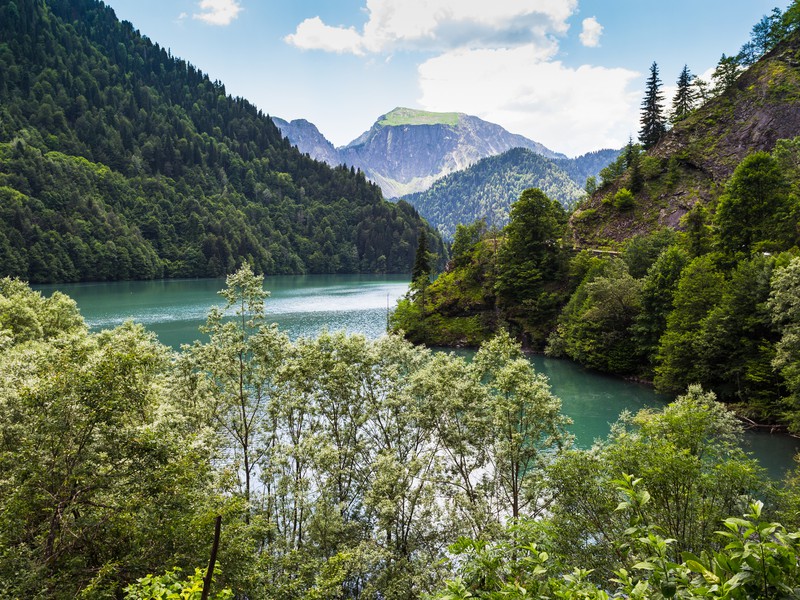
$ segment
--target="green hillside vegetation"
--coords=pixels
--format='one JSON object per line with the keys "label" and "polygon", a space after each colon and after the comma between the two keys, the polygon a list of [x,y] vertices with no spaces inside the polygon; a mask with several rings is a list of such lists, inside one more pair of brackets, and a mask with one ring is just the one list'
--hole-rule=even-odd
{"label": "green hillside vegetation", "polygon": [[391,325],[395,331],[403,331],[410,340],[429,345],[459,345],[475,346],[488,339],[497,331],[505,327],[524,340],[527,346],[542,349],[549,329],[568,293],[567,272],[570,252],[564,242],[567,214],[560,203],[547,197],[540,189],[528,189],[522,193],[519,200],[512,205],[509,224],[502,230],[487,227],[484,221],[457,226],[448,268],[431,283],[426,279],[414,281],[406,297],[400,301],[391,318]]}
{"label": "green hillside vegetation", "polygon": [[[786,12],[786,25],[781,37],[761,59],[747,65],[741,65],[732,58],[722,62],[731,66],[731,77],[717,81],[715,95],[673,125],[654,147],[632,162],[627,160],[607,172],[596,192],[578,207],[572,218],[572,228],[575,244],[580,247],[613,248],[635,235],[647,234],[663,227],[687,229],[692,209],[712,208],[734,170],[748,154],[758,151],[771,152],[779,139],[791,139],[800,134],[800,113],[796,110],[800,96],[800,36],[796,7]],[[622,211],[614,204],[615,197],[623,189],[631,191],[634,203]]]}
{"label": "green hillside vegetation", "polygon": [[[160,596],[198,598],[217,515],[223,519],[213,598],[267,598],[396,599],[493,597],[528,598],[516,586],[562,598],[608,598],[611,591],[642,598],[669,597],[674,586],[685,597],[719,598],[706,589],[710,574],[747,597],[785,597],[776,591],[799,583],[797,535],[800,490],[797,474],[779,489],[741,448],[742,426],[711,394],[694,385],[670,407],[621,416],[608,437],[587,450],[572,448],[559,401],[507,333],[488,339],[471,360],[415,346],[395,335],[372,341],[335,332],[293,342],[266,319],[264,281],[246,266],[227,278],[222,306],[211,310],[203,330],[209,337],[172,354],[141,326],[128,323],[112,330],[90,334],[71,299],[57,292],[47,299],[16,279],[0,279],[0,576],[3,598],[151,600]],[[796,301],[797,258],[778,282],[776,302]],[[527,194],[527,217],[548,208],[541,194]],[[501,253],[506,264],[521,267],[510,254]]]}
{"label": "green hillside vegetation", "polygon": [[459,122],[459,114],[454,112],[443,113],[431,112],[413,109],[398,107],[388,113],[378,120],[378,125],[387,126],[420,125],[442,125],[457,126]]}
{"label": "green hillside vegetation", "polygon": [[483,221],[457,228],[449,268],[432,282],[415,283],[392,317],[393,326],[415,341],[432,345],[476,345],[506,327],[532,349],[567,358],[601,371],[653,381],[660,392],[679,393],[695,382],[715,392],[720,400],[733,404],[740,415],[769,426],[780,424],[800,433],[800,399],[797,373],[800,369],[800,357],[795,338],[798,320],[792,298],[800,297],[796,275],[800,266],[800,138],[779,141],[772,153],[755,152],[738,165],[711,213],[695,211],[685,233],[666,229],[632,238],[617,252],[574,251],[569,245],[563,209],[539,190],[527,190],[512,207],[510,223],[502,231],[488,229]]}
{"label": "green hillside vegetation", "polygon": [[[245,100],[228,96],[222,85],[117,20],[112,10],[96,0],[64,1],[0,0],[0,239],[0,273],[38,282],[173,277],[222,276],[246,261],[269,273],[409,272],[422,222],[411,206],[383,202],[379,189],[351,168],[332,169],[299,154],[281,136],[270,119]],[[435,250],[442,251],[437,235],[430,235]]]}
{"label": "green hillside vegetation", "polygon": [[481,219],[497,227],[503,227],[508,221],[508,216],[511,206],[525,189],[538,188],[567,208],[574,206],[584,195],[583,189],[564,171],[557,165],[560,161],[548,159],[528,149],[516,148],[497,156],[485,158],[464,170],[453,173],[435,182],[428,190],[403,197],[446,238],[453,239],[458,224],[465,224]]}

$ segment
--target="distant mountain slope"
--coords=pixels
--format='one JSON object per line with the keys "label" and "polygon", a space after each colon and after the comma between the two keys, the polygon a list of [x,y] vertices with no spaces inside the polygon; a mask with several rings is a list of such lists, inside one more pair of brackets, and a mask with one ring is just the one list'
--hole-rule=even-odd
{"label": "distant mountain slope", "polygon": [[324,137],[315,125],[304,119],[297,119],[290,122],[273,116],[272,120],[278,128],[283,136],[287,138],[292,145],[296,146],[301,153],[308,154],[312,158],[326,163],[331,166],[337,166],[344,163],[334,145]]}
{"label": "distant mountain slope", "polygon": [[564,158],[554,159],[555,164],[565,171],[576,184],[584,189],[586,182],[589,177],[597,177],[600,171],[614,161],[619,155],[622,150],[603,149],[572,158]]}
{"label": "distant mountain slope", "polygon": [[369,130],[344,147],[336,148],[322,135],[314,125],[304,120],[287,121],[273,117],[274,121],[285,137],[303,153],[332,165],[345,164],[359,169],[382,188],[385,197],[392,198],[427,189],[436,180],[450,173],[464,169],[485,157],[497,155],[516,147],[527,148],[546,157],[567,159],[564,155],[552,151],[541,144],[517,134],[511,134],[502,127],[462,113],[436,113],[404,108],[397,108],[379,118]]}
{"label": "distant mountain slope", "polygon": [[[36,282],[174,277],[221,276],[246,261],[265,273],[346,272],[410,272],[420,229],[426,226],[411,206],[382,201],[380,190],[353,169],[332,168],[301,155],[284,140],[271,120],[244,99],[227,96],[223,85],[155,44],[115,16],[113,10],[97,0],[0,0],[0,275],[13,275]],[[441,242],[434,236],[431,242],[438,251]]]}
{"label": "distant mountain slope", "polygon": [[778,139],[794,138],[800,134],[800,33],[796,31],[743,73],[729,89],[693,112],[689,117],[677,124],[641,161],[644,184],[635,194],[635,201],[632,210],[617,210],[611,200],[620,188],[630,188],[630,173],[625,174],[613,183],[602,188],[583,204],[571,219],[575,243],[580,246],[598,246],[609,245],[664,226],[679,228],[681,219],[696,203],[707,204],[716,198],[738,164],[748,155],[758,151],[771,151]]}
{"label": "distant mountain slope", "polygon": [[516,201],[524,190],[533,187],[540,189],[567,208],[585,195],[583,191],[555,161],[524,148],[515,148],[496,156],[485,158],[464,170],[453,173],[435,182],[430,189],[402,198],[413,205],[444,237],[452,238],[457,224],[469,224],[483,217],[489,225],[503,226],[507,223],[511,204]]}
{"label": "distant mountain slope", "polygon": [[510,133],[500,126],[463,113],[432,113],[403,108],[398,108],[380,118],[368,131],[340,150],[345,163],[360,168],[372,180],[379,184],[387,197],[396,197],[426,189],[436,180],[452,172],[464,169],[482,158],[499,154],[514,147],[524,147],[551,158],[564,157],[523,136]]}

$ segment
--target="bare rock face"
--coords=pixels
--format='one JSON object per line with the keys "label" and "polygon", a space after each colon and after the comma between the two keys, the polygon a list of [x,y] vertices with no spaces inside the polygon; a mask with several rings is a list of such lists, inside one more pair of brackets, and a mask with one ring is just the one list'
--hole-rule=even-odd
{"label": "bare rock face", "polygon": [[571,219],[574,243],[579,247],[612,245],[638,234],[648,233],[660,227],[682,228],[681,219],[696,203],[708,204],[719,195],[738,164],[748,155],[758,151],[772,151],[778,139],[790,139],[800,135],[800,32],[796,32],[742,74],[732,87],[697,110],[674,127],[643,159],[649,163],[644,188],[636,194],[634,210],[622,212],[614,208],[612,200],[619,188],[628,187],[629,177],[624,175],[611,185],[602,188],[578,208]]}
{"label": "bare rock face", "polygon": [[497,155],[516,147],[527,148],[549,158],[564,157],[523,136],[510,133],[502,127],[462,113],[442,113],[438,123],[434,121],[437,114],[407,109],[396,109],[378,119],[371,129],[340,150],[345,162],[363,170],[368,177],[380,183],[386,197],[394,197],[425,190],[436,180],[456,171],[465,169],[483,158]]}
{"label": "bare rock face", "polygon": [[380,185],[385,197],[392,198],[428,189],[433,182],[451,173],[465,169],[483,158],[497,155],[516,147],[526,148],[549,158],[566,158],[542,145],[523,136],[510,133],[502,127],[462,113],[433,113],[402,108],[397,108],[379,118],[369,130],[344,147],[334,148],[310,122],[299,120],[288,123],[281,119],[273,118],[283,135],[302,152],[332,165],[347,164],[363,171],[368,178]]}
{"label": "bare rock face", "polygon": [[334,166],[341,164],[341,159],[335,147],[319,131],[315,125],[304,119],[297,119],[290,122],[272,116],[272,120],[281,132],[282,135],[286,138],[303,153],[318,161]]}

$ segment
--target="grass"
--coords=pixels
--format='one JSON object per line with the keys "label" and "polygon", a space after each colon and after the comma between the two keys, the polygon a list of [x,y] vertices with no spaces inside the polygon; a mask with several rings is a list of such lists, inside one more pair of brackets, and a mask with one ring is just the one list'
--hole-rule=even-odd
{"label": "grass", "polygon": [[425,125],[434,125],[438,124],[454,126],[458,125],[459,121],[459,114],[454,112],[446,113],[437,113],[405,108],[397,108],[385,115],[378,124],[382,126]]}

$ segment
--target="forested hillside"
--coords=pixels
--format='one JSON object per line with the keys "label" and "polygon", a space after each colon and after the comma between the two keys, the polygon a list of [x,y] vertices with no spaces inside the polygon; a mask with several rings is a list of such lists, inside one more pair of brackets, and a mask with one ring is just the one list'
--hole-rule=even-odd
{"label": "forested hillside", "polygon": [[613,150],[603,150],[572,158],[549,158],[527,148],[514,148],[496,156],[485,158],[465,169],[451,174],[435,182],[428,190],[402,197],[447,238],[453,238],[457,224],[468,224],[482,218],[490,225],[501,227],[507,224],[510,206],[526,188],[538,188],[554,199],[559,201],[565,209],[571,209],[585,195],[584,188],[588,178],[597,176],[601,169],[614,160],[620,152]]}
{"label": "forested hillside", "polygon": [[[142,36],[131,24],[119,22],[110,8],[94,0],[0,0],[0,273],[39,282],[224,275],[246,260],[266,273],[409,272],[422,222],[411,206],[383,202],[379,188],[353,169],[331,168],[301,155],[284,140],[270,119],[246,100],[227,96],[224,85]],[[442,250],[434,234],[434,250]]]}
{"label": "forested hillside", "polygon": [[[769,51],[757,61],[730,57],[720,63],[714,88],[704,96],[688,87],[697,108],[682,116],[665,135],[658,137],[645,154],[626,155],[625,161],[607,172],[601,187],[585,202],[579,206],[572,218],[572,229],[575,243],[582,247],[611,247],[635,235],[649,233],[661,227],[687,228],[687,221],[681,221],[693,210],[712,209],[721,189],[747,154],[759,151],[771,152],[779,139],[790,139],[800,135],[800,113],[797,109],[800,98],[800,31],[787,20],[785,27],[778,22],[773,25],[780,29],[760,51]],[[620,205],[615,198],[619,192],[632,194],[632,202]],[[797,19],[796,7],[787,11],[788,19]],[[661,126],[666,125],[665,116],[660,114]]]}
{"label": "forested hillside", "polygon": [[[393,317],[395,326],[415,341],[436,345],[476,345],[506,327],[532,348],[572,359],[592,369],[652,381],[659,391],[675,394],[698,382],[757,425],[786,427],[800,432],[800,358],[797,302],[800,292],[800,138],[787,112],[797,106],[788,102],[800,89],[797,67],[790,55],[800,47],[800,18],[788,30],[783,42],[744,72],[731,89],[689,115],[648,152],[632,142],[612,165],[603,170],[603,186],[569,221],[558,203],[539,190],[526,190],[512,207],[510,222],[502,231],[487,229],[485,221],[457,227],[448,270],[431,283],[427,278],[416,279],[406,299],[401,301]],[[697,154],[691,164],[718,165],[715,183],[706,172],[671,157],[672,184],[691,209],[676,227],[659,227],[656,216],[670,213],[647,200],[670,179],[660,170],[662,149],[688,131],[705,136],[705,154],[698,145],[688,147]],[[573,238],[582,244],[601,241],[613,231],[619,237],[614,250],[575,247]],[[790,139],[769,139],[764,124],[782,120],[778,132],[796,132]],[[736,146],[736,154],[730,154],[731,134],[744,143],[749,132],[762,131],[749,149]],[[687,186],[706,180],[705,198],[689,196]],[[730,116],[755,111],[749,129]]]}

